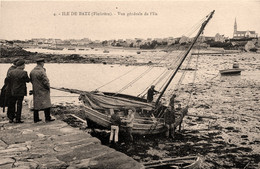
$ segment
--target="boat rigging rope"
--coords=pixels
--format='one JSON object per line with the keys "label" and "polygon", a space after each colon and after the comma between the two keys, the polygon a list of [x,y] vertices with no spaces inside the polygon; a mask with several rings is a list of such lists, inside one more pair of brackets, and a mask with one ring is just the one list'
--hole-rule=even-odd
{"label": "boat rigging rope", "polygon": [[101,86],[95,89],[96,90],[97,90],[111,83],[124,76],[128,74],[137,68],[138,67],[134,67],[134,68],[130,70],[122,75],[116,78]]}
{"label": "boat rigging rope", "polygon": [[204,17],[194,25],[191,27],[193,28],[191,28],[184,33],[184,35],[187,35],[189,37],[197,30],[199,29],[202,23],[206,20],[208,16],[207,16],[205,17]]}
{"label": "boat rigging rope", "polygon": [[[125,90],[131,86],[140,79],[154,68],[154,66],[150,67],[146,70],[140,75],[136,78],[130,82],[118,91],[115,94],[115,95],[119,93],[120,93]],[[96,89],[97,90],[113,82],[129,73],[133,71],[135,68],[118,77],[103,85]],[[195,30],[190,31],[190,35],[189,36],[193,33],[200,27],[202,22],[204,22],[204,21],[206,17],[202,19],[195,25],[191,28]],[[159,74],[160,79],[158,80],[156,84],[157,84],[163,79],[167,76],[169,75],[169,71],[164,71],[160,76]],[[163,60],[170,55],[171,52],[168,53],[168,54],[162,57],[158,63],[158,64],[162,62],[162,60]],[[155,81],[159,78],[157,78],[151,83],[155,83]],[[173,61],[174,64],[178,63],[175,61]],[[155,53],[152,57],[153,57],[157,54]],[[148,86],[145,91],[150,87]],[[142,94],[143,92],[142,93],[138,95],[138,96]],[[179,59],[181,58],[180,56]],[[164,83],[165,84],[167,81]],[[162,88],[161,86],[161,88],[160,91]],[[176,70],[176,67],[175,68]]]}
{"label": "boat rigging rope", "polygon": [[[189,97],[187,101],[187,104],[185,105],[189,105],[193,91],[196,78],[198,67],[198,62],[199,58],[200,54],[199,56],[201,42],[199,42],[198,45],[198,52],[197,56],[195,69],[192,82],[192,87],[190,91],[189,92]],[[182,82],[184,79],[187,73],[187,71],[185,70],[182,74],[182,75],[179,80],[175,87],[174,88],[170,95],[176,94],[176,91],[178,91],[178,93],[181,92],[177,90]],[[191,54],[188,60],[188,62],[185,68],[186,69],[189,67],[192,59],[192,55]]]}
{"label": "boat rigging rope", "polygon": [[[170,74],[172,71],[168,71],[167,68],[163,73],[158,76],[158,78],[154,80],[151,84],[157,85],[160,82],[168,76],[168,77],[163,84],[159,90],[160,91],[170,78],[171,77]],[[175,61],[174,59],[170,65],[170,67],[174,65],[173,71],[175,71],[177,66],[176,66],[177,64],[176,63],[180,62],[181,58],[182,57],[178,57],[179,56],[183,56],[185,52],[186,51],[182,51],[178,56],[177,57]],[[203,19],[202,19],[194,26],[192,27],[194,28],[193,32],[190,32],[188,36],[189,36],[194,32],[199,29],[199,28],[201,24],[205,19],[204,17]],[[146,89],[137,96],[143,95],[141,96],[144,97],[147,93],[147,91],[150,86],[149,85]],[[189,65],[191,60],[191,56],[188,61],[188,66],[187,64],[186,69]],[[182,79],[183,79],[185,75],[182,75]],[[180,79],[179,84],[183,81],[181,80]],[[179,46],[177,50],[177,52],[180,47],[181,46]],[[186,71],[184,71],[185,73],[186,75]],[[159,78],[160,76],[160,79],[157,79]],[[157,81],[156,83],[154,82]]]}
{"label": "boat rigging rope", "polygon": [[[174,92],[175,91],[177,90],[184,79],[185,75],[186,77],[187,72],[188,71],[184,70],[179,80],[174,88],[172,94],[171,92],[171,96]],[[186,66],[185,69],[189,69],[188,68],[190,65],[192,59],[192,55],[191,54],[189,58]]]}
{"label": "boat rigging rope", "polygon": [[[192,34],[197,30],[199,29],[201,25],[207,17],[205,17],[201,19],[198,23],[194,25],[192,29],[194,30],[190,31],[191,32],[187,35],[188,37]],[[181,83],[184,78],[184,76],[185,76],[187,71],[184,71],[184,74],[183,73],[178,83],[178,85]],[[192,56],[190,56],[188,62],[187,67],[186,65],[186,69],[190,64],[190,62],[192,58]],[[167,82],[170,78],[170,75],[160,89],[160,91]],[[182,54],[178,55],[180,56],[183,55],[185,53],[183,50]],[[179,58],[180,59],[182,57],[179,57]],[[173,91],[174,93],[174,90]]]}
{"label": "boat rigging rope", "polygon": [[[152,85],[152,84],[156,86],[156,85],[171,73],[172,72],[168,70],[170,69],[166,69],[156,78],[155,79],[155,80],[150,83],[151,84],[147,86],[141,93],[137,95],[137,97],[141,96],[143,98],[147,93],[148,88]],[[176,64],[178,61],[179,60],[181,59],[177,56],[176,58],[175,56],[175,60],[172,61],[171,65],[175,64],[174,63]],[[171,51],[167,56],[167,57],[171,55],[169,54],[172,53]],[[167,51],[169,49],[168,47]],[[176,67],[176,65],[175,65],[175,69]]]}
{"label": "boat rigging rope", "polygon": [[[134,68],[120,76],[114,79],[113,79],[107,83],[95,89],[96,90],[97,90],[115,81],[118,79],[119,79],[124,76],[128,74],[134,70],[138,68],[139,67],[134,67]],[[155,55],[155,54],[154,53],[154,55]],[[148,67],[148,69],[149,69],[149,68]],[[146,71],[147,71],[147,70],[146,69]]]}
{"label": "boat rigging rope", "polygon": [[[118,91],[115,93],[115,95],[119,93],[120,93],[125,90],[129,87],[131,86],[145,75],[152,70],[155,66],[150,66],[148,69],[136,78],[130,82]],[[166,55],[165,55],[162,57],[161,58],[157,64],[159,64],[164,60],[171,54],[169,53]],[[153,57],[156,55],[155,53]]]}
{"label": "boat rigging rope", "polygon": [[[162,89],[171,77],[171,73],[170,76],[169,74],[167,78],[161,87],[160,90],[162,90]],[[176,63],[174,68],[170,73],[176,70],[177,66]],[[179,57],[177,61],[177,63],[181,61],[181,57]]]}
{"label": "boat rigging rope", "polygon": [[[196,77],[198,68],[198,63],[200,55],[200,50],[202,41],[199,41],[198,46],[198,52],[197,57],[195,70],[192,83],[192,89],[191,89],[189,98],[187,102],[187,104],[188,106],[191,100],[191,97],[194,90]],[[203,33],[202,34],[203,36]]]}
{"label": "boat rigging rope", "polygon": [[150,68],[148,69],[140,75],[135,79],[122,88],[117,92],[116,91],[115,95],[122,92],[123,91],[129,87],[141,78],[147,73],[150,71],[151,71],[152,68]]}
{"label": "boat rigging rope", "polygon": [[192,87],[190,93],[189,98],[187,102],[187,104],[188,106],[191,100],[191,97],[194,90],[195,82],[198,68],[198,65],[199,55],[200,57],[199,52],[197,56],[197,57],[195,70],[192,83]]}

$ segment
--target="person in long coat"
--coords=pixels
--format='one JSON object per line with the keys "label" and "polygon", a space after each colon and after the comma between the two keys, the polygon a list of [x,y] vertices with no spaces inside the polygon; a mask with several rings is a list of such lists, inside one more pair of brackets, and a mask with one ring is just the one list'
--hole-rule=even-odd
{"label": "person in long coat", "polygon": [[[30,80],[26,71],[24,71],[25,65],[25,61],[21,59],[22,60],[17,61],[16,64],[17,68],[10,71],[7,75],[6,80],[8,84],[8,87],[10,90],[11,95],[8,102],[8,108],[7,115],[9,119],[9,122],[12,123],[15,117],[16,121],[14,122],[19,123],[23,123],[23,121],[21,121],[22,105],[22,103],[25,95],[26,97],[27,93],[27,90],[26,83],[29,83]],[[15,107],[17,107],[17,111],[15,111]]]}
{"label": "person in long coat", "polygon": [[[11,97],[11,91],[6,78],[5,78],[4,82],[4,86],[1,88],[0,103],[0,107],[3,107],[3,112],[5,112],[5,107],[8,107],[9,98]],[[19,59],[17,58],[13,60],[13,65],[10,65],[12,66],[8,69],[6,77],[7,77],[8,73],[13,70],[16,69],[17,65],[16,67],[16,63]]]}
{"label": "person in long coat", "polygon": [[51,104],[50,93],[50,85],[49,80],[47,76],[45,68],[43,67],[44,65],[44,59],[37,59],[37,64],[35,68],[30,72],[30,77],[32,85],[33,93],[33,102],[34,118],[34,122],[36,123],[42,120],[40,119],[39,118],[39,111],[43,110],[45,114],[45,121],[47,122],[55,120],[51,118],[50,113]]}

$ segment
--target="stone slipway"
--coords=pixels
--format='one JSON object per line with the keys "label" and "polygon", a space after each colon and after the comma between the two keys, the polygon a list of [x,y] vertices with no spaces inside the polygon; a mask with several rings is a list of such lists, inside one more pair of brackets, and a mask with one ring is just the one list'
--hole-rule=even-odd
{"label": "stone slipway", "polygon": [[[66,169],[78,169],[82,168],[99,169],[139,169],[144,167],[133,159],[124,154],[101,144],[100,140],[81,130],[71,127],[63,121],[57,120],[53,122],[45,123],[46,122],[33,123],[32,117],[32,113],[23,109],[23,120],[26,122],[21,124],[8,123],[8,121],[0,121],[0,169],[18,168],[21,169]],[[3,116],[2,111],[0,116]]]}

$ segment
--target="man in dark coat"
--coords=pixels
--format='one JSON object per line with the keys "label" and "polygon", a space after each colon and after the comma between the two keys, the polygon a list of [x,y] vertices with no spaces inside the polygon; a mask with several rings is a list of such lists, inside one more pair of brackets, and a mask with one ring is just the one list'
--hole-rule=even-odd
{"label": "man in dark coat", "polygon": [[51,105],[50,94],[50,85],[49,80],[47,76],[45,68],[43,67],[44,65],[44,59],[37,59],[37,64],[35,68],[30,72],[30,76],[33,90],[33,100],[34,118],[34,122],[36,123],[42,120],[40,119],[39,118],[39,112],[40,110],[44,110],[45,116],[45,122],[55,121],[53,120],[55,119],[51,119],[50,112]]}
{"label": "man in dark coat", "polygon": [[[14,122],[19,123],[23,123],[23,121],[21,121],[22,105],[22,103],[25,95],[26,96],[27,95],[27,91],[26,82],[27,84],[30,80],[26,71],[24,71],[25,65],[25,61],[21,59],[16,62],[16,69],[10,71],[7,75],[6,80],[8,84],[8,87],[10,87],[11,96],[8,102],[8,108],[7,115],[9,119],[9,122],[12,123],[15,117],[16,121]],[[17,107],[17,111],[15,111],[15,107]]]}
{"label": "man in dark coat", "polygon": [[155,87],[153,84],[149,89],[147,93],[147,102],[152,102],[153,101],[153,97],[155,93],[157,93],[159,92],[154,89]]}
{"label": "man in dark coat", "polygon": [[17,67],[16,63],[20,60],[17,58],[13,60],[13,65],[8,69],[7,74],[12,70],[16,69]]}
{"label": "man in dark coat", "polygon": [[[5,78],[4,85],[1,90],[0,101],[0,107],[3,107],[3,112],[5,112],[5,107],[8,107],[9,98],[11,97],[11,93],[10,88],[6,79]],[[12,70],[16,69],[17,65],[16,67],[16,63],[19,59],[17,58],[13,60],[13,65],[8,69],[7,74],[8,76],[8,73]]]}

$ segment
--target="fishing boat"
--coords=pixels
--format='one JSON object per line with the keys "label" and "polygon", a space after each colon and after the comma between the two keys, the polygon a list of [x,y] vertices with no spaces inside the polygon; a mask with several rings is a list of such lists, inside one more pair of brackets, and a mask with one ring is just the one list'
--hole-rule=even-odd
{"label": "fishing boat", "polygon": [[66,50],[77,50],[74,48],[69,48]]}
{"label": "fishing boat", "polygon": [[244,70],[244,69],[239,68],[239,64],[238,63],[234,63],[233,66],[233,68],[231,69],[227,69],[219,70],[220,74],[223,75],[240,75],[242,70],[243,72]]}
{"label": "fishing boat", "polygon": [[240,75],[242,70],[243,72],[244,70],[245,69],[236,68],[232,68],[234,69],[229,69],[219,70],[220,74],[223,75]]}
{"label": "fishing boat", "polygon": [[109,53],[109,51],[108,50],[104,50],[103,53]]}
{"label": "fishing boat", "polygon": [[[200,35],[209,21],[212,17],[215,11],[212,11],[206,18],[201,27],[187,51],[183,55],[177,65],[175,70],[171,70],[171,73],[164,86],[163,85],[159,95],[156,101],[148,102],[142,97],[134,96],[117,92],[105,92],[97,90],[91,92],[78,90],[77,89],[59,88],[59,90],[80,94],[79,98],[84,108],[85,113],[85,117],[88,122],[94,123],[99,126],[109,129],[111,125],[110,120],[112,113],[117,111],[122,118],[126,115],[127,111],[132,108],[136,110],[134,122],[132,130],[132,134],[146,135],[150,135],[163,133],[167,130],[164,124],[163,116],[164,112],[167,107],[161,103],[161,99],[169,85],[172,81],[179,69]],[[174,127],[176,127],[182,123],[184,116],[188,113],[188,108],[187,106],[180,110],[176,117]],[[120,127],[120,131],[125,131],[125,126]]]}
{"label": "fishing boat", "polygon": [[[111,115],[110,110],[114,111],[118,111],[120,116],[124,118],[129,108],[135,108],[136,112],[132,130],[133,134],[146,135],[155,134],[159,134],[165,132],[166,128],[164,124],[164,118],[159,118],[151,117],[150,114],[159,114],[167,108],[164,106],[159,107],[156,109],[154,105],[147,103],[147,100],[136,97],[129,95],[121,94],[115,95],[116,93],[103,92],[93,93],[86,92],[81,94],[79,99],[82,101],[84,106],[86,110],[86,115],[85,113],[86,118],[95,123],[109,129],[111,125],[110,120]],[[187,109],[183,109],[181,113],[177,115],[175,123],[175,127],[181,124],[182,120],[187,112]],[[126,129],[123,124],[120,130],[125,131]]]}
{"label": "fishing boat", "polygon": [[[154,134],[158,134],[162,133],[166,131],[164,124],[164,120],[161,118],[154,118],[145,115],[150,111],[154,110],[154,105],[147,103],[147,100],[129,95],[124,94],[120,94],[116,95],[116,93],[108,92],[97,92],[95,91],[91,92],[79,90],[78,89],[60,88],[50,87],[53,89],[71,93],[80,94],[79,99],[82,103],[85,113],[85,117],[88,123],[95,123],[97,128],[98,127],[109,129],[111,125],[110,120],[111,115],[110,112],[111,110],[115,111],[119,111],[119,115],[123,118],[128,108],[135,108],[139,114],[135,116],[133,130],[133,134],[146,135]],[[180,124],[185,114],[186,113],[179,114],[176,120],[176,128]],[[124,132],[126,130],[123,125],[119,130]],[[162,111],[164,107],[156,111]]]}
{"label": "fishing boat", "polygon": [[63,50],[65,48],[59,47],[50,47],[46,49],[55,50]]}
{"label": "fishing boat", "polygon": [[152,169],[167,168],[190,169],[196,169],[200,168],[202,161],[201,157],[197,156],[189,156],[187,157],[169,158],[167,159],[155,161],[150,162],[142,163],[146,169]]}

